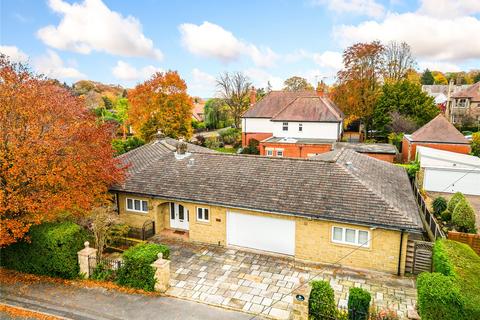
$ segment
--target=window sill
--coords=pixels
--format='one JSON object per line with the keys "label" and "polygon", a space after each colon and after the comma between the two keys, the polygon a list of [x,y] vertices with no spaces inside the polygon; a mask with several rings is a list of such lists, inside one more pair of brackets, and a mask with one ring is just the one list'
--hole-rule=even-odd
{"label": "window sill", "polygon": [[342,247],[349,248],[355,248],[360,250],[371,251],[371,244],[368,246],[364,246],[353,244],[351,244],[343,242],[338,242],[331,240],[331,244]]}
{"label": "window sill", "polygon": [[197,218],[196,222],[199,224],[206,225],[211,225],[211,220],[205,221],[207,220],[198,220]]}
{"label": "window sill", "polygon": [[133,210],[125,209],[125,212],[131,214],[141,215],[144,216],[149,214],[149,211],[146,212],[142,211],[137,211]]}

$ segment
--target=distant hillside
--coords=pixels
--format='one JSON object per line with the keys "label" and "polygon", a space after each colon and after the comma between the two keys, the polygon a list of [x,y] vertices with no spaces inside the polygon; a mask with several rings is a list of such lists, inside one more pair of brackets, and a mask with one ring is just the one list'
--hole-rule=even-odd
{"label": "distant hillside", "polygon": [[87,107],[93,109],[100,107],[104,107],[110,109],[112,105],[105,105],[116,101],[120,97],[126,97],[127,93],[126,89],[119,85],[110,85],[88,80],[82,80],[73,84],[72,87],[73,92],[79,96],[84,98],[86,103]]}

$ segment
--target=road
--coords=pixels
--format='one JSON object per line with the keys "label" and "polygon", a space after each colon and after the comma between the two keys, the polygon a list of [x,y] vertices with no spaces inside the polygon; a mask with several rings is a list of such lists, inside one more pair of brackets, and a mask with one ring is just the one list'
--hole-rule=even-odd
{"label": "road", "polygon": [[128,294],[97,287],[93,288],[83,288],[61,284],[46,282],[24,283],[18,282],[14,284],[2,284],[0,291],[0,303],[22,307],[29,310],[42,312],[71,319],[86,320],[103,320],[146,319],[166,319],[205,320],[210,319],[243,320],[249,319],[251,315],[184,300],[169,297],[153,296],[138,294]]}

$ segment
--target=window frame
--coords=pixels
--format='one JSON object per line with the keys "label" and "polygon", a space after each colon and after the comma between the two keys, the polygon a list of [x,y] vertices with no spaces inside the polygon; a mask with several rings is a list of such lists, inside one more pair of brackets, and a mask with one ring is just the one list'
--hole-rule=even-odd
{"label": "window frame", "polygon": [[288,131],[288,125],[289,127],[288,122],[283,122],[282,125],[282,131]]}
{"label": "window frame", "polygon": [[[265,155],[269,157],[273,157],[274,155],[274,149],[272,148],[266,148],[265,151]],[[272,154],[269,154],[270,153]]]}
{"label": "window frame", "polygon": [[303,123],[299,123],[298,130],[299,132],[303,132]]}
{"label": "window frame", "polygon": [[[126,199],[126,210],[128,211],[141,213],[146,214],[148,214],[149,210],[148,204],[148,200],[139,199],[128,197]],[[135,203],[136,201],[139,202],[139,206],[140,210],[135,209]],[[129,200],[131,201],[133,207],[129,208]],[[143,210],[144,206],[144,202],[145,203],[146,211]]]}
{"label": "window frame", "polygon": [[[200,222],[207,223],[211,222],[210,221],[210,212],[209,208],[201,207],[197,207],[196,210],[196,220]],[[205,219],[205,212],[207,216],[207,219]],[[200,211],[201,213],[201,218],[200,215]]]}
{"label": "window frame", "polygon": [[[284,150],[283,148],[281,149],[275,149],[275,156],[278,157],[284,157]],[[281,155],[279,155],[279,152],[281,152]]]}
{"label": "window frame", "polygon": [[[370,231],[366,230],[358,229],[347,227],[336,226],[332,226],[331,231],[331,242],[344,245],[348,245],[353,246],[365,248],[370,248],[371,244],[371,238]],[[354,239],[355,242],[350,242],[346,241],[346,236],[347,230],[352,230],[355,232]],[[366,232],[367,234],[367,242],[366,244],[360,243],[360,232]],[[342,238],[343,239],[339,240],[334,239],[335,231],[336,228],[342,230]]]}

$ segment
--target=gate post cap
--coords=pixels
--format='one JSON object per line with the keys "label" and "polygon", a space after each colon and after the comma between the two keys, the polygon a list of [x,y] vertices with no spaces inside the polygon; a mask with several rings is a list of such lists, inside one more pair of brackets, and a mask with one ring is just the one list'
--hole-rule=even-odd
{"label": "gate post cap", "polygon": [[85,241],[84,244],[85,248],[89,248],[90,243],[88,242],[90,241]]}
{"label": "gate post cap", "polygon": [[163,253],[161,252],[160,251],[157,255],[158,259],[161,259],[159,260],[163,259]]}

